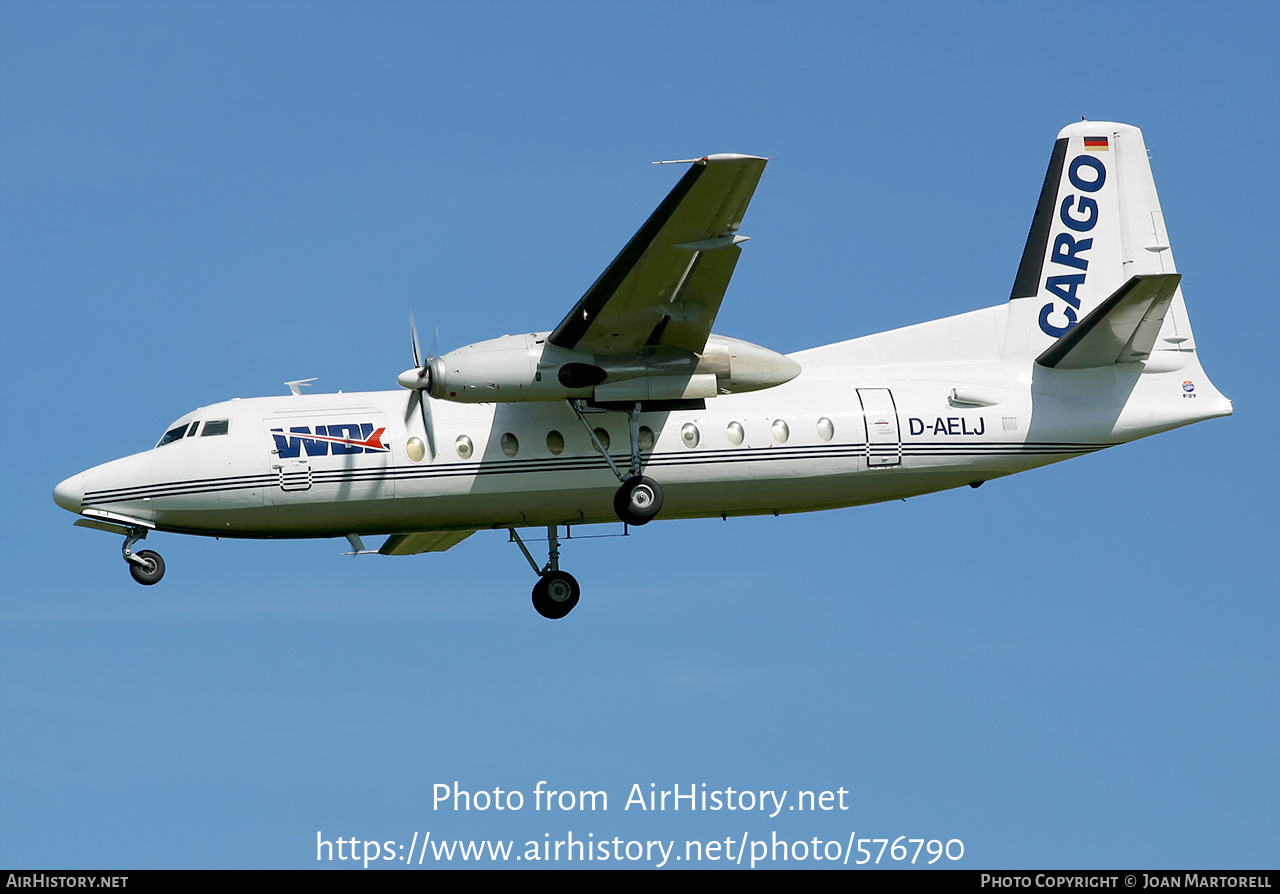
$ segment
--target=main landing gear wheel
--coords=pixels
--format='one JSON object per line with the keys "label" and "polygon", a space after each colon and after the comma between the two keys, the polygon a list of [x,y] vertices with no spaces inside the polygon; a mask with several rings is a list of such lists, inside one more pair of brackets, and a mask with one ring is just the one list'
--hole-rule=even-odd
{"label": "main landing gear wheel", "polygon": [[513,527],[508,529],[512,542],[517,544],[539,579],[532,591],[532,600],[534,607],[539,614],[548,619],[559,619],[564,617],[578,604],[580,593],[579,585],[572,575],[559,570],[559,549],[558,524],[547,525],[549,558],[547,564],[540,568]]}
{"label": "main landing gear wheel", "polygon": [[135,581],[143,585],[153,585],[159,582],[165,573],[165,566],[160,554],[150,550],[142,550],[135,554],[136,558],[141,560],[141,564],[129,563],[129,570]]}
{"label": "main landing gear wheel", "polygon": [[626,524],[633,526],[644,525],[658,515],[663,505],[663,492],[656,481],[640,474],[643,467],[642,434],[648,439],[648,449],[652,451],[654,444],[654,433],[639,425],[642,403],[637,402],[627,411],[631,457],[628,476],[618,467],[584,415],[581,401],[571,399],[568,404],[586,429],[595,448],[603,457],[618,480],[622,482],[614,497],[614,507],[617,517]]}
{"label": "main landing gear wheel", "polygon": [[579,601],[580,591],[579,585],[573,576],[563,571],[551,570],[542,575],[532,592],[532,602],[539,614],[548,619],[559,619],[565,617]]}
{"label": "main landing gear wheel", "polygon": [[637,526],[646,524],[660,513],[663,503],[663,494],[660,485],[652,479],[644,476],[636,475],[626,480],[614,495],[614,509],[620,520],[629,525]]}

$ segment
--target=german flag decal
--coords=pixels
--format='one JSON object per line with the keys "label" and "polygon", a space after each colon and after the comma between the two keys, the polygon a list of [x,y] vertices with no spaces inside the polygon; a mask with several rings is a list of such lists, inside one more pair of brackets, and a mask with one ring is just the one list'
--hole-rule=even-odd
{"label": "german flag decal", "polygon": [[1084,137],[1084,145],[1086,150],[1091,151],[1109,151],[1108,138],[1104,136],[1097,137]]}

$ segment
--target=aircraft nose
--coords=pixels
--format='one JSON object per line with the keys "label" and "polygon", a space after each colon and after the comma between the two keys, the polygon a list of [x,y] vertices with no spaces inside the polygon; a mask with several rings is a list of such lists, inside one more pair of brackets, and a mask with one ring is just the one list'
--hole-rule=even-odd
{"label": "aircraft nose", "polygon": [[84,490],[82,474],[77,474],[59,483],[54,489],[53,498],[56,503],[63,508],[73,512],[80,512],[83,500]]}

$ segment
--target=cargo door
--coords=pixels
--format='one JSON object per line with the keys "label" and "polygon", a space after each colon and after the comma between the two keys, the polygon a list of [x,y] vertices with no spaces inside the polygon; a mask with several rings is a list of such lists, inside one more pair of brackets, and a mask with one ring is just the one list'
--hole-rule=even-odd
{"label": "cargo door", "polygon": [[867,468],[893,468],[900,466],[902,453],[899,423],[895,404],[890,390],[885,388],[859,388],[858,394],[862,407],[867,439]]}

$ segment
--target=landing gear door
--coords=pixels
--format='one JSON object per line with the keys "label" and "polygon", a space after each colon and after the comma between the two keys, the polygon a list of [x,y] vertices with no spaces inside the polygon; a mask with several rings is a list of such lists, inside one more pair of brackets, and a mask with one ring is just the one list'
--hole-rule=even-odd
{"label": "landing gear door", "polygon": [[895,405],[890,390],[882,388],[859,388],[857,392],[861,402],[866,430],[868,468],[891,468],[900,466],[902,453],[899,424]]}

